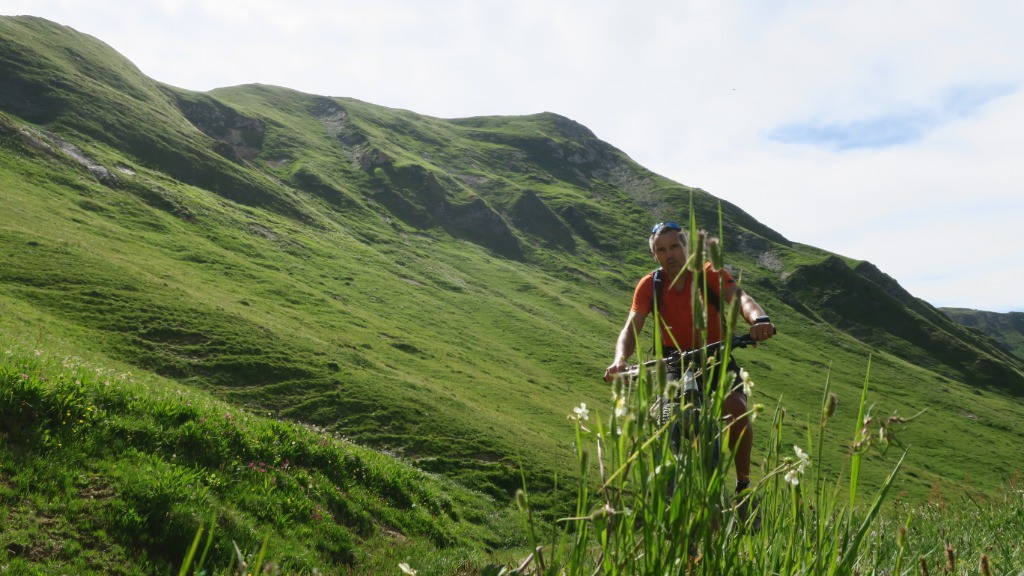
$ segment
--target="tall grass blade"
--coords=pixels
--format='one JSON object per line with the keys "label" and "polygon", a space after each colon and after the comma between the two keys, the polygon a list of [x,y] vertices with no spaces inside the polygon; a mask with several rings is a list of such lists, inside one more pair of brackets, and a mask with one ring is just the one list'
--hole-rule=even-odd
{"label": "tall grass blade", "polygon": [[199,545],[199,543],[204,531],[204,524],[201,522],[179,571],[179,576],[186,576],[191,568],[194,557]]}
{"label": "tall grass blade", "polygon": [[857,489],[859,478],[861,458],[861,453],[857,448],[863,438],[865,424],[864,420],[866,412],[867,398],[869,383],[872,358],[869,354],[866,373],[858,410],[858,415],[855,425],[854,437],[853,444],[854,448],[851,460],[851,467],[849,507],[849,512],[851,521],[855,508]]}
{"label": "tall grass blade", "polygon": [[839,573],[846,574],[853,573],[854,564],[857,558],[860,545],[878,513],[883,501],[894,481],[896,476],[904,461],[909,450],[907,448],[880,489],[867,515],[862,522],[855,536],[838,567]]}

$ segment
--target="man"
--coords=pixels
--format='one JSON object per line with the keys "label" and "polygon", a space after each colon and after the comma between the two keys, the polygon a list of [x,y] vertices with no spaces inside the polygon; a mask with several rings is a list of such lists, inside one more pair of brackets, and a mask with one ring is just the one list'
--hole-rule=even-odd
{"label": "man", "polygon": [[[719,305],[724,310],[739,297],[738,313],[750,325],[749,334],[757,343],[770,338],[775,332],[774,325],[761,307],[739,287],[727,271],[714,269],[710,262],[704,264],[701,276],[685,269],[688,253],[681,226],[673,222],[664,222],[653,226],[649,240],[652,255],[661,268],[641,279],[635,289],[631,309],[616,342],[614,360],[605,372],[605,380],[610,381],[626,368],[626,361],[636,350],[636,335],[641,333],[646,319],[654,310],[656,301],[661,320],[660,324],[666,357],[675,349],[691,350],[722,339]],[[723,411],[728,423],[728,442],[734,454],[737,480],[736,491],[741,492],[749,486],[753,429],[748,418],[746,397],[741,387],[735,386],[724,399]],[[703,340],[699,322],[695,322],[692,295],[701,291],[691,289],[695,280],[700,281],[702,276],[708,290],[707,302],[698,308],[706,310],[707,339]],[[654,292],[656,274],[660,275],[660,298]],[[734,364],[729,369],[737,370]]]}

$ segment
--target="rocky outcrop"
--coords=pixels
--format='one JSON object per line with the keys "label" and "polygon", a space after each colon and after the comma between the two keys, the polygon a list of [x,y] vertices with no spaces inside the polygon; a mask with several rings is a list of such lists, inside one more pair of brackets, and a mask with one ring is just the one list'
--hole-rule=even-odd
{"label": "rocky outcrop", "polygon": [[200,131],[224,145],[217,148],[218,153],[236,162],[253,159],[260,154],[267,127],[261,120],[243,115],[232,108],[211,97],[199,94],[185,94],[173,92],[178,107],[187,120]]}

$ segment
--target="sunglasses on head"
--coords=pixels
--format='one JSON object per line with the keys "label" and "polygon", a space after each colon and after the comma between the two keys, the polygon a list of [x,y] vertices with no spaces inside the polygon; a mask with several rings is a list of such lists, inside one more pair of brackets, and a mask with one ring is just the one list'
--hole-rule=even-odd
{"label": "sunglasses on head", "polygon": [[677,223],[670,221],[656,224],[652,227],[651,232],[652,235],[657,235],[667,230],[682,231],[682,227]]}

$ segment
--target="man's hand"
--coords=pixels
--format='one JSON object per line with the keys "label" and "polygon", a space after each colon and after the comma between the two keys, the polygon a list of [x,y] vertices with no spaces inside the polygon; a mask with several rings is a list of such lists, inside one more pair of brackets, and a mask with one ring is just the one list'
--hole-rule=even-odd
{"label": "man's hand", "polygon": [[770,338],[775,334],[775,327],[770,321],[768,322],[762,322],[751,325],[749,332],[750,337],[757,342],[761,342]]}
{"label": "man's hand", "polygon": [[606,370],[604,375],[604,379],[606,382],[610,382],[614,380],[616,375],[624,371],[626,367],[625,360],[615,360]]}

